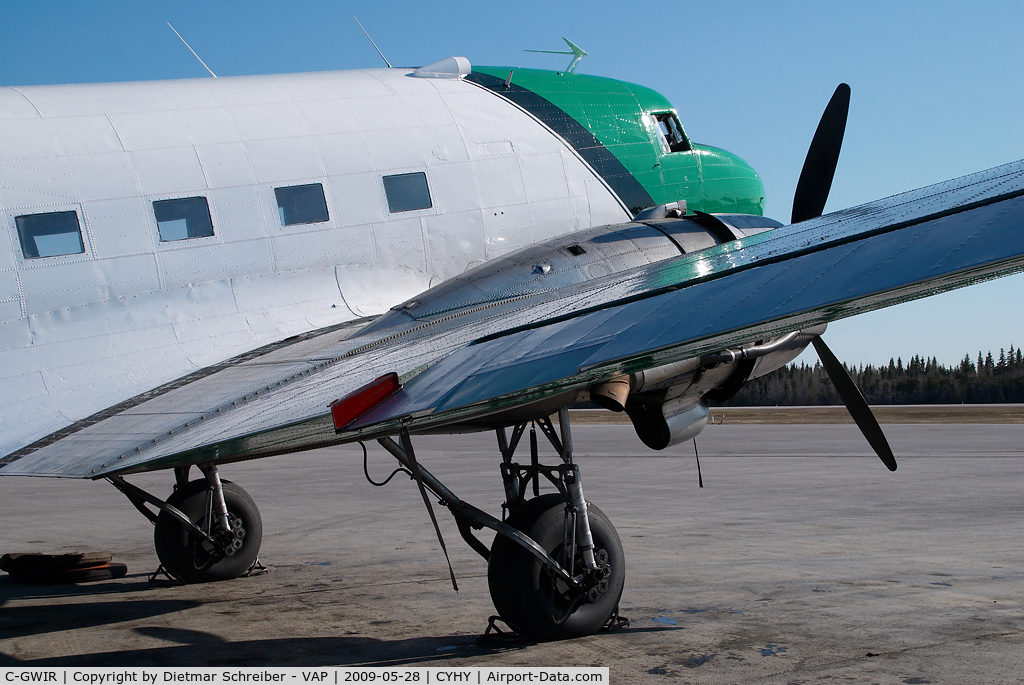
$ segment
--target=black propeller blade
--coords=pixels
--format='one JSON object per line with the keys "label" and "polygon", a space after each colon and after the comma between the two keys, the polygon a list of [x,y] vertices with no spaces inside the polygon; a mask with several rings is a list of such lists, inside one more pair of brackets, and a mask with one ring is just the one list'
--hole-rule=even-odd
{"label": "black propeller blade", "polygon": [[820,216],[826,203],[842,146],[850,100],[850,87],[842,82],[836,89],[821,118],[807,153],[794,196],[791,224]]}
{"label": "black propeller blade", "polygon": [[[851,88],[842,82],[836,89],[821,118],[808,150],[794,196],[791,224],[820,216],[827,201],[841,149],[849,107]],[[847,371],[819,336],[814,336],[812,342],[827,374],[858,427],[887,468],[891,471],[898,469],[895,458],[879,425],[862,394]]]}
{"label": "black propeller blade", "polygon": [[825,370],[841,398],[861,431],[881,460],[890,471],[895,471],[897,466],[893,453],[879,425],[862,394],[845,368],[826,345],[820,336],[815,336],[812,342]]}

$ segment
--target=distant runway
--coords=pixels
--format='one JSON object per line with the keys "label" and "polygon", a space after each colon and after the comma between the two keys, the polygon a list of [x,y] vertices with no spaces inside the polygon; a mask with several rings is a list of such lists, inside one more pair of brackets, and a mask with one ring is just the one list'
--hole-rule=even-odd
{"label": "distant runway", "polygon": [[[904,683],[1022,682],[1024,661],[1024,425],[885,425],[900,467],[889,474],[852,425],[723,425],[709,426],[697,440],[705,488],[699,490],[692,442],[655,454],[641,445],[629,426],[575,426],[574,441],[587,497],[606,512],[623,538],[629,568],[621,608],[632,627],[565,643],[476,642],[492,612],[484,562],[462,542],[449,515],[437,512],[461,589],[456,595],[416,486],[404,476],[379,489],[365,482],[358,445],[225,466],[221,473],[250,491],[260,507],[265,531],[261,559],[272,569],[268,575],[209,585],[149,588],[146,577],[158,564],[152,545],[152,526],[108,483],[0,478],[0,552],[105,549],[130,568],[126,578],[86,586],[24,587],[0,576],[0,665],[608,665],[614,682],[859,682]],[[419,460],[467,500],[497,515],[502,496],[493,434],[416,438]],[[167,472],[128,479],[158,494],[169,494],[172,478]],[[394,460],[372,443],[370,472],[378,480],[390,472]]]}

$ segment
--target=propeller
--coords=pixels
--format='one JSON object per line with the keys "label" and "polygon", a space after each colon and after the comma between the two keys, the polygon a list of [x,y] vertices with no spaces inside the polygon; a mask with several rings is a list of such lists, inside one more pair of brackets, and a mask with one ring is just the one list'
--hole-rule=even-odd
{"label": "propeller", "polygon": [[811,341],[825,370],[842,400],[859,428],[873,449],[890,471],[894,471],[898,468],[893,453],[878,423],[865,399],[851,376],[820,336],[815,336]]}
{"label": "propeller", "polygon": [[[851,88],[842,82],[836,89],[823,114],[810,144],[794,195],[791,224],[821,216],[828,197],[841,150],[849,107]],[[878,423],[865,399],[848,372],[819,335],[811,340],[826,372],[858,427],[881,460],[890,471],[895,471],[897,466],[893,453]]]}
{"label": "propeller", "polygon": [[842,82],[836,89],[823,114],[810,144],[794,195],[791,223],[796,223],[820,216],[825,206],[834,176],[844,136],[850,100],[851,88]]}

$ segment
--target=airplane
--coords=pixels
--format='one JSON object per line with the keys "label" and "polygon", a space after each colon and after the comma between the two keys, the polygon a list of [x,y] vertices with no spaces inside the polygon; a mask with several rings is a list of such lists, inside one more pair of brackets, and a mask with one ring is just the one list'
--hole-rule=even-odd
{"label": "airplane", "polygon": [[[783,366],[811,344],[870,444],[891,471],[897,463],[865,401],[821,336],[829,321],[1024,270],[1024,160],[822,216],[841,148],[851,89],[841,84],[824,111],[798,183],[789,226],[763,216],[764,186],[755,170],[734,153],[690,141],[671,103],[651,88],[585,74],[505,67],[473,67],[466,58],[452,57],[418,68],[0,89],[0,204],[7,227],[0,249],[0,474],[107,480],[154,524],[154,544],[163,569],[184,583],[236,579],[257,564],[263,525],[256,504],[242,488],[219,477],[221,464],[375,439],[416,482],[439,537],[432,499],[449,509],[465,541],[487,561],[491,596],[502,620],[525,637],[550,640],[590,635],[615,621],[625,575],[625,554],[611,521],[586,498],[572,446],[569,406],[585,400],[628,415],[640,441],[655,451],[691,439],[704,428],[710,405],[734,394],[745,381]],[[505,497],[500,518],[467,503],[415,459],[414,436],[494,430]],[[173,470],[173,492],[163,499],[128,482],[132,473]],[[536,426],[559,457],[554,465],[539,463]],[[529,464],[515,454],[530,427]],[[486,528],[496,534],[489,547],[474,534]],[[540,495],[542,478],[556,491]]]}

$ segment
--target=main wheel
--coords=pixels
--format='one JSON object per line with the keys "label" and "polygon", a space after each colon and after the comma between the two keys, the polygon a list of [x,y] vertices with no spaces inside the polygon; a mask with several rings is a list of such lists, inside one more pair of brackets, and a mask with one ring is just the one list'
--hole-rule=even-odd
{"label": "main wheel", "polygon": [[[624,554],[619,536],[603,512],[593,505],[588,505],[588,514],[598,562],[609,569],[609,575],[582,598],[573,596],[565,585],[550,574],[536,558],[519,545],[499,533],[493,542],[488,567],[488,583],[493,602],[501,617],[521,634],[540,640],[556,640],[584,636],[597,632],[616,611],[622,592],[625,575]],[[565,526],[565,498],[560,494],[548,494],[527,501],[508,518],[507,523],[533,539],[564,567],[567,563],[564,552]],[[577,576],[583,572],[582,558],[578,548],[575,555],[575,568],[569,570]]]}
{"label": "main wheel", "polygon": [[[157,554],[163,566],[175,576],[189,583],[198,583],[233,579],[246,572],[257,558],[262,536],[262,522],[255,503],[245,490],[229,481],[221,480],[233,536],[232,545],[215,545],[188,531],[171,515],[161,511],[156,521],[154,539]],[[201,530],[207,530],[208,502],[208,488],[206,480],[195,480],[178,489],[168,498],[167,503],[179,509]],[[222,529],[215,515],[210,527],[211,536],[217,538]]]}

